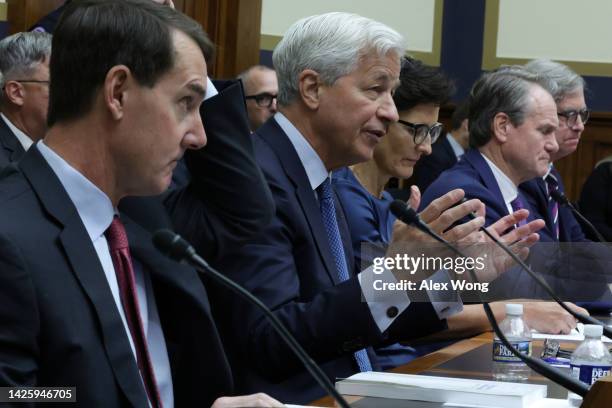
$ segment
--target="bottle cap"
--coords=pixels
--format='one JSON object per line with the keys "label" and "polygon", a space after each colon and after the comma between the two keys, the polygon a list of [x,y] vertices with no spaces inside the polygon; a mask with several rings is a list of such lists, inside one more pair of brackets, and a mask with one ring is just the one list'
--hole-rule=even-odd
{"label": "bottle cap", "polygon": [[584,335],[587,337],[595,338],[599,338],[602,336],[603,332],[603,327],[599,325],[594,325],[586,324],[588,325],[584,325]]}
{"label": "bottle cap", "polygon": [[507,303],[505,306],[507,316],[508,315],[515,315],[513,316],[522,315],[523,313],[523,305],[521,304],[517,304]]}

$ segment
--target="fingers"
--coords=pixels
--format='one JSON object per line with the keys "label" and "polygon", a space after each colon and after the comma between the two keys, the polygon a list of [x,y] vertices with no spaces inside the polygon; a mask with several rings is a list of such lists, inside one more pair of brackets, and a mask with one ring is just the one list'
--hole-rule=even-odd
{"label": "fingers", "polygon": [[[530,242],[538,234],[534,234],[545,226],[545,222],[540,219],[530,222],[517,228],[512,229],[503,235],[499,236],[499,239],[506,244],[511,245],[515,243],[520,241],[524,241],[530,237]],[[501,222],[498,227],[502,228],[508,221],[505,216],[497,222]],[[497,233],[497,230],[494,231]]]}
{"label": "fingers", "polygon": [[408,201],[408,205],[413,209],[416,211],[419,207],[421,199],[421,194],[418,187],[414,185],[410,187],[411,193]]}
{"label": "fingers", "polygon": [[570,309],[577,313],[588,316],[591,314],[587,310],[574,304],[570,302],[564,302]]}
{"label": "fingers", "polygon": [[419,214],[421,218],[425,223],[429,223],[436,219],[446,210],[453,205],[460,201],[465,195],[462,189],[455,189],[434,200]]}
{"label": "fingers", "polygon": [[475,243],[482,242],[482,233],[478,230],[484,225],[485,221],[484,217],[478,217],[470,221],[456,226],[442,235],[446,239],[451,242],[457,242],[459,241],[466,244],[471,243]]}
{"label": "fingers", "polygon": [[249,407],[284,407],[284,405],[275,399],[264,393],[259,393],[245,396],[227,397],[221,397],[216,400],[210,408],[226,408]]}
{"label": "fingers", "polygon": [[[441,233],[459,221],[467,217],[469,214],[479,210],[482,204],[479,200],[469,200],[461,204],[443,211],[440,216],[428,223],[431,228],[436,232]],[[464,228],[458,229],[453,235],[453,239],[459,239],[484,225],[484,217],[480,217],[463,224]],[[453,230],[458,227],[457,225]]]}

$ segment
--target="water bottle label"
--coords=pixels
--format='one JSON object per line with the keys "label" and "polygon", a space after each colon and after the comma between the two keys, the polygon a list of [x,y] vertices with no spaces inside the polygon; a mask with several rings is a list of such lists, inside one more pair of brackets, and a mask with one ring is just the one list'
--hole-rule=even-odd
{"label": "water bottle label", "polygon": [[[493,346],[493,362],[500,362],[513,363],[522,362],[519,357],[514,356],[510,350],[499,340],[495,340]],[[531,341],[521,341],[519,342],[510,342],[517,350],[523,354],[527,355],[531,355]]]}
{"label": "water bottle label", "polygon": [[611,366],[602,366],[580,365],[570,365],[571,369],[572,376],[577,379],[586,384],[591,385],[600,378],[604,377],[610,374],[611,370]]}

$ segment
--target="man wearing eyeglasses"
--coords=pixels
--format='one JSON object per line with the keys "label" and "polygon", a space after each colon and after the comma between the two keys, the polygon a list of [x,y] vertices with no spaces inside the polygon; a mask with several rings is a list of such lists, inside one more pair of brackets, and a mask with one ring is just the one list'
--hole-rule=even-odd
{"label": "man wearing eyeglasses", "polygon": [[252,132],[256,130],[277,111],[276,99],[278,91],[278,85],[276,73],[273,69],[262,65],[256,65],[246,70],[238,76],[243,82],[249,122],[250,128]]}
{"label": "man wearing eyeglasses", "polygon": [[589,111],[586,106],[584,94],[585,83],[582,77],[563,64],[544,59],[532,60],[525,65],[526,69],[549,80],[548,85],[548,90],[552,95],[556,103],[559,126],[555,134],[559,150],[552,154],[548,170],[544,177],[538,177],[519,186],[532,206],[546,222],[546,228],[539,233],[548,235],[551,241],[568,242],[582,242],[587,240],[579,224],[569,208],[559,205],[551,196],[551,190],[558,190],[564,193],[564,186],[560,175],[553,165],[555,161],[567,156],[576,150],[581,136],[589,117]]}
{"label": "man wearing eyeglasses", "polygon": [[0,43],[0,106],[0,170],[12,161],[18,160],[33,143],[43,138],[47,128],[46,123],[47,109],[49,94],[49,62],[51,51],[51,35],[47,33],[35,32],[21,32],[3,39]]}

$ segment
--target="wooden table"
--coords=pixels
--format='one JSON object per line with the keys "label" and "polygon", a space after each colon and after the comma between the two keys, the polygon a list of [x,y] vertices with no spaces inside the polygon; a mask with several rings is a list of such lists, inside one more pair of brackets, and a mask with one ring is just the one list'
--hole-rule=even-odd
{"label": "wooden table", "polygon": [[[490,331],[465,340],[460,341],[442,349],[416,359],[405,365],[395,368],[390,372],[413,374],[419,373],[429,375],[447,377],[457,377],[488,380],[492,380],[492,363],[491,359],[493,335]],[[391,400],[376,398],[370,398],[347,396],[347,401],[354,407],[366,407],[389,408],[401,406],[406,407],[440,407],[440,403],[433,403]],[[544,384],[548,385],[548,398],[567,398],[567,391],[561,387],[536,373],[532,373],[528,381],[529,383]],[[332,397],[326,397],[310,403],[312,405],[322,407],[335,407]],[[539,356],[542,350],[543,342],[535,340],[533,344],[533,355]],[[565,342],[561,344],[563,349],[573,349],[577,343],[571,342]]]}

